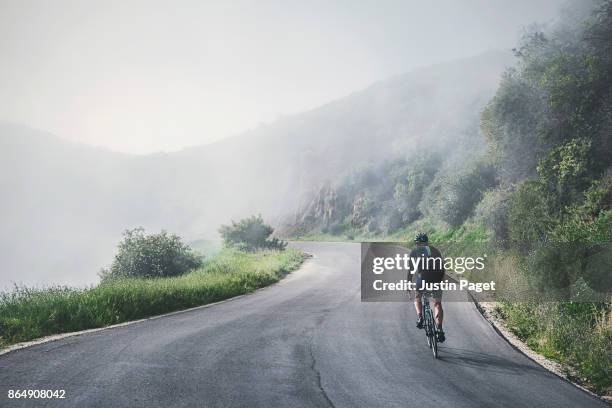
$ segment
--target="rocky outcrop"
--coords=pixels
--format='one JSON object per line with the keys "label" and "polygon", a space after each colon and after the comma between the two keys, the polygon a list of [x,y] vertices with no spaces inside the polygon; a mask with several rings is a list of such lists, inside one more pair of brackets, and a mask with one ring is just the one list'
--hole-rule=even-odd
{"label": "rocky outcrop", "polygon": [[351,221],[351,225],[358,228],[367,225],[369,220],[368,211],[368,203],[367,199],[362,196],[358,196],[353,203]]}
{"label": "rocky outcrop", "polygon": [[334,187],[329,182],[324,184],[314,196],[296,215],[296,223],[312,228],[315,227],[329,225],[336,214],[337,210],[337,193]]}

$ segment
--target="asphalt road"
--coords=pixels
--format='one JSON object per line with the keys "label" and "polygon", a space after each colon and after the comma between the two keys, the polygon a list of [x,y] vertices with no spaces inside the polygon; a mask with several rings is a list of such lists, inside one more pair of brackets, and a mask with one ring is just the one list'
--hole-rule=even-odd
{"label": "asphalt road", "polygon": [[[586,407],[606,405],[543,369],[508,345],[480,315],[473,304],[465,302],[447,304],[445,329],[448,339],[440,348],[440,359],[434,360],[426,346],[424,334],[416,329],[411,305],[404,303],[360,303],[359,244],[304,243],[299,245],[315,255],[302,268],[279,283],[250,295],[206,308],[30,347],[0,356],[0,406],[119,407],[468,407]],[[7,400],[7,389],[63,389],[67,394],[64,400]]]}

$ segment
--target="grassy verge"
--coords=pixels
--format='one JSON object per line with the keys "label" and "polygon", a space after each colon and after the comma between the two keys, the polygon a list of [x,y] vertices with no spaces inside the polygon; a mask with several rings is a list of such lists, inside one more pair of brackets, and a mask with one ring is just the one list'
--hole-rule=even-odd
{"label": "grassy verge", "polygon": [[459,243],[464,243],[485,242],[491,240],[488,235],[484,226],[478,224],[455,227],[450,227],[443,225],[435,224],[427,220],[421,220],[396,231],[390,234],[386,234],[370,232],[365,232],[359,229],[351,228],[346,229],[340,234],[324,233],[315,231],[284,238],[293,241],[315,241],[338,242],[407,242],[412,245],[416,231],[427,231],[431,242],[436,243],[448,243],[452,242]]}
{"label": "grassy verge", "polygon": [[131,320],[143,318],[218,301],[250,292],[278,281],[288,273],[298,268],[305,258],[304,254],[292,248],[282,252],[270,251],[247,253],[225,249],[197,270],[179,277],[151,279],[123,279],[105,282],[95,287],[87,289],[77,289],[65,287],[55,287],[40,289],[20,288],[12,292],[0,294],[0,347],[49,335],[101,327]]}
{"label": "grassy verge", "polygon": [[[536,352],[552,360],[563,364],[568,370],[568,377],[599,394],[612,396],[612,312],[610,303],[542,302],[500,302],[497,308],[498,314],[508,329],[520,338],[529,347]],[[414,225],[390,235],[366,235],[351,231],[348,236],[355,237],[355,242],[379,241],[406,242],[411,243],[410,239],[416,230],[427,230],[433,245],[439,245],[445,256],[458,256],[466,249],[475,249],[484,250],[489,255],[488,264],[492,266],[490,278],[498,282],[498,287],[509,292],[519,290],[527,281],[516,266],[510,253],[488,246],[490,239],[482,226],[474,224],[453,228],[444,228],[432,225]],[[325,234],[310,234],[296,238],[302,240],[347,241],[346,235],[336,236]],[[473,277],[487,280],[485,276]]]}
{"label": "grassy verge", "polygon": [[612,396],[612,320],[609,304],[558,302],[533,303],[529,302],[517,303],[500,303],[498,310],[507,327],[533,350],[568,367],[568,376],[575,381],[600,394]]}

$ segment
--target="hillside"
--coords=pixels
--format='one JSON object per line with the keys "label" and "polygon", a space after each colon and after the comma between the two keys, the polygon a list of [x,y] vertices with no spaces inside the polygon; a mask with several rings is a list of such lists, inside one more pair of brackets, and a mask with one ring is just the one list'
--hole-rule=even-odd
{"label": "hillside", "polygon": [[421,69],[377,83],[366,89],[311,111],[282,118],[273,123],[216,143],[172,153],[137,156],[126,155],[68,142],[45,133],[6,123],[0,124],[0,192],[3,198],[0,208],[2,229],[0,233],[0,255],[4,261],[2,281],[18,276],[23,283],[65,282],[75,284],[94,283],[98,269],[107,264],[123,229],[138,226],[153,230],[165,228],[191,239],[206,237],[214,238],[219,225],[239,216],[260,213],[278,224],[284,216],[304,206],[322,185],[335,182],[366,163],[382,163],[426,144],[448,145],[459,137],[478,138],[478,114],[495,92],[502,72],[513,60],[506,52],[490,52],[479,56]]}
{"label": "hillside", "polygon": [[563,364],[569,378],[601,394],[612,395],[612,306],[610,301],[612,290],[612,117],[612,0],[597,2],[592,13],[580,18],[576,14],[545,30],[534,28],[526,33],[515,50],[518,64],[504,74],[497,91],[480,115],[481,137],[478,132],[453,138],[452,144],[426,145],[417,153],[406,150],[403,157],[359,169],[335,183],[324,184],[290,222],[286,231],[293,236],[318,239],[323,234],[335,239],[403,240],[425,230],[446,255],[464,254],[481,245],[486,248],[487,266],[482,272],[465,275],[472,281],[494,281],[497,285],[491,311],[507,328],[532,349]]}

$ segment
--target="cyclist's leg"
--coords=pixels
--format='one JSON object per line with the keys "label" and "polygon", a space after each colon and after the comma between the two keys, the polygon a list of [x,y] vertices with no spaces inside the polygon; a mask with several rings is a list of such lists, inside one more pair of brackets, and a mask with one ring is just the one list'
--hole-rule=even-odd
{"label": "cyclist's leg", "polygon": [[441,298],[434,298],[434,307],[436,323],[438,327],[442,327],[443,319],[443,311],[442,302]]}
{"label": "cyclist's leg", "polygon": [[421,316],[422,315],[423,305],[422,307],[421,293],[419,292],[418,291],[415,295],[415,300],[414,302],[415,308],[417,315]]}
{"label": "cyclist's leg", "polygon": [[[416,291],[415,289],[415,298],[414,303],[416,312],[418,316],[422,316],[422,307],[421,292],[417,289]],[[417,288],[421,287],[421,279],[419,275],[415,275],[415,283]]]}
{"label": "cyclist's leg", "polygon": [[422,329],[424,326],[423,311],[423,307],[421,297],[421,293],[416,292],[416,295],[414,305],[415,305],[415,309],[417,313],[416,326],[418,329]]}
{"label": "cyclist's leg", "polygon": [[[417,290],[415,294],[415,299],[414,304],[417,315],[416,327],[421,330],[424,326],[423,315],[423,309],[421,292]],[[416,279],[417,288],[421,286],[420,280],[420,276],[417,276]]]}
{"label": "cyclist's leg", "polygon": [[446,340],[444,331],[442,327],[443,319],[443,310],[442,305],[441,294],[440,294],[434,298],[434,305],[435,317],[437,329],[436,333],[438,342],[442,343]]}

